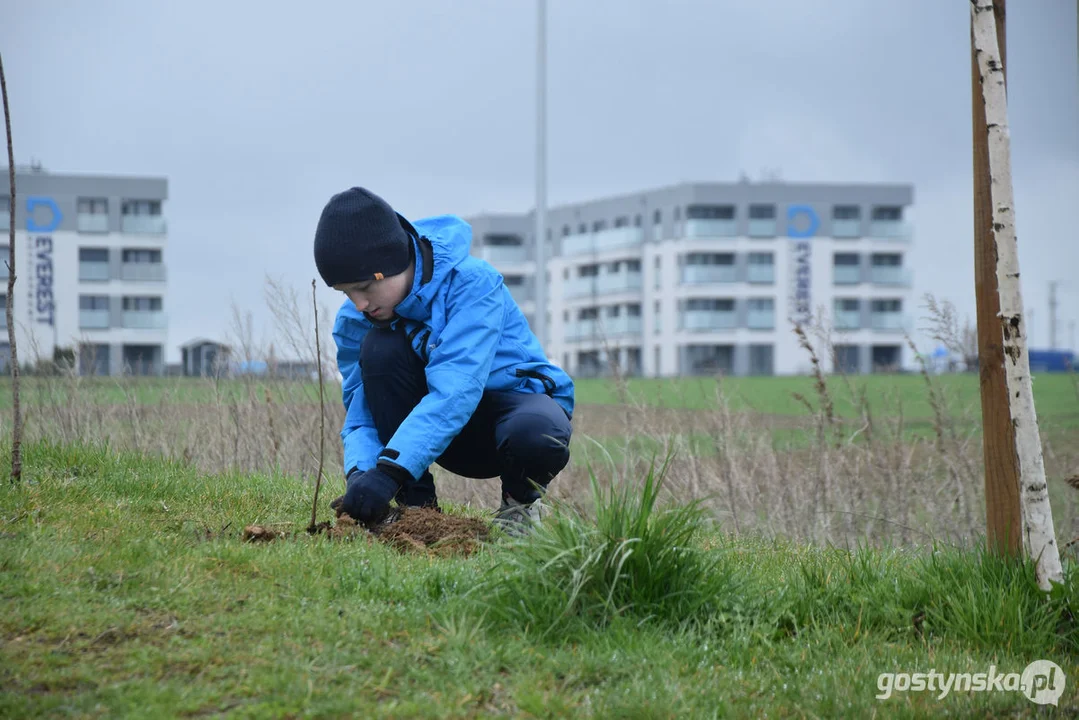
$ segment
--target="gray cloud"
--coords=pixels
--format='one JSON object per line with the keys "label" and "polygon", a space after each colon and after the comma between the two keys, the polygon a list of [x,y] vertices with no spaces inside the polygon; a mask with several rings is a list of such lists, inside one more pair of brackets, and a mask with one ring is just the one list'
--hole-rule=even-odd
{"label": "gray cloud", "polygon": [[[178,344],[195,335],[223,336],[232,300],[266,326],[262,279],[269,273],[305,291],[315,273],[310,247],[314,224],[328,195],[354,183],[372,187],[408,215],[526,210],[533,204],[535,5],[524,1],[365,3],[318,1],[303,3],[86,3],[1,1],[0,41],[11,97],[18,162],[38,158],[56,172],[163,175],[169,177],[170,361]],[[727,180],[777,167],[787,181],[910,181],[916,188],[916,244],[912,255],[918,292],[933,292],[973,316],[969,35],[968,5],[927,0],[899,3],[835,0],[823,6],[784,0],[748,2],[549,1],[549,198],[552,203],[572,202],[688,180]],[[1063,0],[1032,0],[1009,3],[1009,94],[1023,279],[1027,305],[1035,309],[1035,344],[1048,343],[1047,282],[1061,279],[1061,341],[1069,320],[1079,320],[1079,248],[1075,215],[1079,188],[1079,95],[1074,4]],[[321,290],[322,301],[336,306],[336,295]]]}

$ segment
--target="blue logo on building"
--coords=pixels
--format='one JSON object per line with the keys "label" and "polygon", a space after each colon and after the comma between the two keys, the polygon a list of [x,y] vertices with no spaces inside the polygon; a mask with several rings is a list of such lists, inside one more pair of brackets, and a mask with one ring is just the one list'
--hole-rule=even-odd
{"label": "blue logo on building", "polygon": [[809,238],[815,235],[820,225],[820,220],[815,210],[810,205],[789,205],[787,212],[787,219],[788,237],[795,238]]}
{"label": "blue logo on building", "polygon": [[[62,221],[62,214],[57,204],[52,198],[44,197],[28,197],[26,209],[27,213],[27,228],[28,232],[49,233],[55,231],[60,225]],[[50,212],[50,219],[49,223],[39,225],[36,221],[34,216],[35,210],[39,207],[47,208]]]}

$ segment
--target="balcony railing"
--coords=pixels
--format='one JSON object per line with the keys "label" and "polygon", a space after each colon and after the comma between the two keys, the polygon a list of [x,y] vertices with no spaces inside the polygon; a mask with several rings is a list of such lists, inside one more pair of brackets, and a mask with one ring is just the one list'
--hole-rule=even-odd
{"label": "balcony railing", "polygon": [[775,219],[750,219],[748,222],[748,236],[752,238],[771,238],[776,237],[777,231],[777,223]]}
{"label": "balcony railing", "polygon": [[770,284],[774,283],[774,265],[754,264],[747,265],[747,280],[749,283]]}
{"label": "balcony railing", "polygon": [[868,236],[872,238],[881,238],[905,240],[909,240],[912,235],[912,229],[909,224],[901,220],[877,220],[871,221]]}
{"label": "balcony railing", "polygon": [[633,316],[623,315],[618,317],[609,318],[580,320],[570,323],[566,327],[566,340],[576,340],[612,338],[629,334],[641,334],[641,316]]}
{"label": "balcony railing", "polygon": [[735,237],[737,233],[737,221],[732,219],[690,219],[685,222],[685,237],[690,238],[717,237]]}
{"label": "balcony railing", "polygon": [[870,272],[870,279],[873,284],[894,286],[909,287],[912,285],[912,274],[910,269],[897,266],[872,266]]}
{"label": "balcony railing", "polygon": [[527,262],[529,259],[529,248],[522,245],[493,245],[489,246],[484,246],[481,251],[481,257],[488,262],[492,264],[505,263],[514,263]]}
{"label": "balcony railing", "polygon": [[96,262],[80,261],[79,266],[79,281],[109,281],[109,262]]}
{"label": "balcony railing", "polygon": [[166,266],[162,263],[122,263],[121,276],[124,281],[166,281]]}
{"label": "balcony railing", "polygon": [[600,252],[625,247],[640,245],[643,239],[643,230],[639,227],[622,227],[608,229],[591,233],[572,235],[563,238],[562,255],[573,255]]}
{"label": "balcony railing", "polygon": [[871,319],[870,324],[873,330],[880,331],[901,331],[906,329],[906,316],[901,312],[871,312],[870,317]]}
{"label": "balcony railing", "polygon": [[106,309],[104,310],[79,310],[79,329],[108,329],[110,326],[110,312]]}
{"label": "balcony railing", "polygon": [[747,314],[747,327],[750,329],[775,329],[775,312],[773,307],[769,309],[750,309]]}
{"label": "balcony railing", "polygon": [[737,327],[737,312],[731,311],[686,310],[682,314],[682,326],[685,331],[707,331],[733,329]]}
{"label": "balcony railing", "polygon": [[630,292],[639,291],[642,287],[642,274],[639,272],[625,272],[598,276],[596,283],[596,294],[608,294],[622,292]]}
{"label": "balcony railing", "polygon": [[102,233],[108,232],[108,214],[97,214],[81,213],[77,215],[77,229],[79,232]]}
{"label": "balcony railing", "polygon": [[517,286],[509,287],[510,293],[514,300],[519,306],[534,299],[531,287],[526,285],[522,286]]}
{"label": "balcony railing", "polygon": [[853,285],[861,283],[861,267],[857,265],[837,265],[833,267],[833,284],[838,285]]}
{"label": "balcony railing", "polygon": [[737,282],[737,268],[733,265],[684,265],[682,269],[682,283],[687,284],[732,283]]}
{"label": "balcony railing", "polygon": [[572,298],[596,294],[596,286],[597,278],[593,276],[579,277],[573,278],[566,282],[564,294],[566,298]]}
{"label": "balcony railing", "polygon": [[832,236],[835,238],[857,238],[861,236],[861,221],[857,219],[833,219],[832,224]]}
{"label": "balcony railing", "polygon": [[166,329],[167,325],[167,319],[164,311],[124,311],[122,315],[122,327],[132,329]]}
{"label": "balcony railing", "polygon": [[640,245],[643,240],[643,233],[640,227],[621,227],[608,229],[594,233],[596,252]]}
{"label": "balcony railing", "polygon": [[848,310],[843,310],[834,312],[834,324],[836,330],[856,330],[861,328],[861,313],[857,310],[852,311]]}
{"label": "balcony railing", "polygon": [[121,230],[123,233],[138,234],[166,234],[166,222],[164,216],[160,215],[123,215],[121,218]]}

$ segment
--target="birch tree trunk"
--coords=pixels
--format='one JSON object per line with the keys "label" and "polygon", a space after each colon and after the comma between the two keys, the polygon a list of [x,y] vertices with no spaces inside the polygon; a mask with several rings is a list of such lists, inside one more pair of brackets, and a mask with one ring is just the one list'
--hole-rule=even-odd
{"label": "birch tree trunk", "polygon": [[972,29],[987,123],[994,241],[997,259],[996,265],[1007,389],[1011,419],[1015,430],[1015,450],[1020,471],[1020,496],[1024,550],[1036,561],[1036,573],[1039,586],[1048,592],[1053,582],[1062,583],[1062,568],[1055,535],[1033,395],[1026,341],[1027,333],[1022,300],[1014,212],[1013,186],[1010,165],[1010,141],[1007,120],[1007,100],[996,30],[992,0],[971,0]]}

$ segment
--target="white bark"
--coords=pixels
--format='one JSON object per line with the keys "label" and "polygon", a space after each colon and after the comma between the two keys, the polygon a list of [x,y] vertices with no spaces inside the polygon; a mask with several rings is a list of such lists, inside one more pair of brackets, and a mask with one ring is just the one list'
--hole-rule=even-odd
{"label": "white bark", "polygon": [[971,16],[974,46],[981,80],[982,96],[987,121],[993,231],[997,261],[996,266],[1010,415],[1015,429],[1015,449],[1020,469],[1020,495],[1024,549],[1035,561],[1038,585],[1048,592],[1052,582],[1062,583],[1062,568],[1056,540],[1033,397],[1026,340],[1027,334],[1022,300],[1015,224],[1005,81],[999,50],[992,0],[971,0]]}

